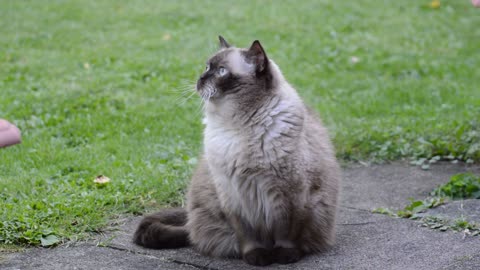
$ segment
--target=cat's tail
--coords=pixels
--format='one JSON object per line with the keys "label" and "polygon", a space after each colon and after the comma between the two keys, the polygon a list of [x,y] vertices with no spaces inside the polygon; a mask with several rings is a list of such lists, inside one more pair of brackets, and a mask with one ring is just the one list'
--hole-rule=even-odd
{"label": "cat's tail", "polygon": [[187,213],[185,209],[181,208],[174,208],[170,209],[164,209],[161,211],[143,218],[138,227],[134,235],[133,242],[144,247],[153,249],[176,248],[190,245],[188,235],[188,231],[186,227],[187,219]]}

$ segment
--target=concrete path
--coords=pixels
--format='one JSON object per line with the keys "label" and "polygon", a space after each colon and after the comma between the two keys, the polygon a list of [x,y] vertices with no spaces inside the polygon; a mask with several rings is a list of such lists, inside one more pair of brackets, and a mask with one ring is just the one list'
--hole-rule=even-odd
{"label": "concrete path", "polygon": [[[372,209],[379,207],[402,208],[409,202],[409,198],[420,199],[425,198],[437,186],[448,181],[452,174],[469,171],[480,174],[480,166],[453,165],[446,163],[434,165],[427,171],[401,163],[367,167],[357,166],[345,169],[337,231],[337,245],[326,253],[309,256],[294,264],[288,265],[274,265],[263,268],[250,267],[239,260],[214,259],[202,256],[189,248],[173,250],[149,250],[131,244],[131,236],[141,217],[125,219],[117,231],[98,237],[95,241],[84,243],[77,243],[51,249],[33,248],[20,253],[0,254],[0,269],[10,270],[17,269],[179,269],[446,269],[480,269],[480,236],[470,236],[463,233],[449,231],[443,232],[422,227],[420,222],[414,220],[394,218],[383,215],[370,213]],[[463,216],[470,221],[480,223],[480,199],[453,202],[429,211],[423,215],[434,215],[453,219]]]}

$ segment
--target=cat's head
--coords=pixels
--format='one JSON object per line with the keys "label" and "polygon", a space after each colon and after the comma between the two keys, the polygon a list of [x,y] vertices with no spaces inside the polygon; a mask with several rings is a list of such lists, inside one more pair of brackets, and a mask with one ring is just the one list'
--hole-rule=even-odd
{"label": "cat's head", "polygon": [[220,100],[226,97],[230,97],[250,95],[264,95],[271,87],[272,77],[271,68],[271,64],[262,46],[258,40],[255,40],[249,48],[243,49],[230,46],[223,37],[219,36],[220,46],[220,50],[207,60],[205,70],[198,80],[196,86],[197,90],[204,100]]}

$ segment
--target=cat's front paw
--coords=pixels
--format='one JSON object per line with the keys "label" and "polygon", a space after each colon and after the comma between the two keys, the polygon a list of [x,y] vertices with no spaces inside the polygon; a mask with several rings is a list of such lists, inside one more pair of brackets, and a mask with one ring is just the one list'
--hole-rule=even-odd
{"label": "cat's front paw", "polygon": [[303,254],[299,249],[295,248],[291,248],[275,247],[273,251],[274,261],[280,264],[287,264],[294,263],[300,260],[303,256]]}
{"label": "cat's front paw", "polygon": [[271,252],[264,248],[256,248],[247,252],[243,255],[243,260],[247,263],[251,265],[261,266],[265,266],[269,265],[273,263],[273,259],[271,253]]}

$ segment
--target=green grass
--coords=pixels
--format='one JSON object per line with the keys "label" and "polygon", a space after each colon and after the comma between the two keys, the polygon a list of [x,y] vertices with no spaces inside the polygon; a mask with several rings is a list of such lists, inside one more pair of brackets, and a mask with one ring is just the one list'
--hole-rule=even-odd
{"label": "green grass", "polygon": [[451,177],[450,181],[440,186],[432,192],[432,195],[437,196],[445,196],[454,199],[469,199],[471,198],[476,199],[480,199],[480,176],[476,176],[470,173],[465,173],[463,174],[458,174]]}
{"label": "green grass", "polygon": [[[439,9],[427,8],[428,1],[258,1],[93,1],[19,1],[7,0],[0,3],[0,117],[8,119],[20,127],[23,133],[23,144],[0,150],[0,242],[22,244],[51,243],[55,235],[60,241],[86,238],[89,233],[104,230],[117,215],[137,213],[166,204],[182,204],[183,193],[201,147],[202,127],[198,96],[185,100],[180,90],[193,83],[202,70],[206,59],[217,47],[216,35],[221,34],[231,43],[246,47],[255,39],[260,39],[270,57],[276,61],[307,103],[319,111],[330,130],[340,158],[345,161],[368,160],[378,161],[405,158],[426,158],[449,155],[461,160],[480,161],[480,56],[478,49],[480,14],[468,1],[442,1]],[[104,187],[97,187],[92,181],[100,173],[113,179]],[[352,64],[351,57],[357,57],[359,61]]]}

